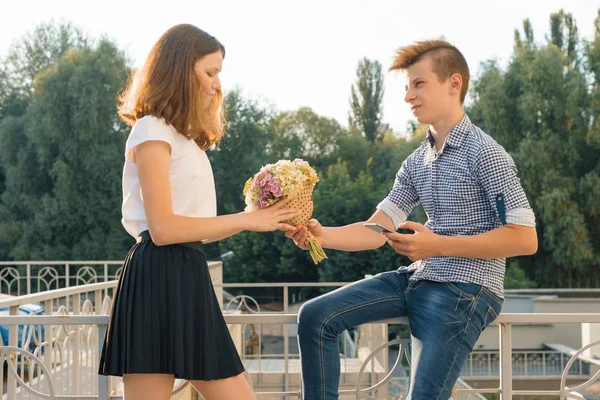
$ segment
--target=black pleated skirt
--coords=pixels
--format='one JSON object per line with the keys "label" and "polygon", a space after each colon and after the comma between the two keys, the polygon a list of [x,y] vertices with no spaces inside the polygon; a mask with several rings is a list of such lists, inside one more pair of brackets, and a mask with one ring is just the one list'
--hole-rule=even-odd
{"label": "black pleated skirt", "polygon": [[99,373],[103,375],[114,375],[151,373],[156,374],[171,374],[180,379],[193,380],[223,379],[241,374],[244,369],[221,312],[210,277],[207,263],[199,243],[156,246],[145,231],[127,255],[114,297],[110,320],[100,362]]}

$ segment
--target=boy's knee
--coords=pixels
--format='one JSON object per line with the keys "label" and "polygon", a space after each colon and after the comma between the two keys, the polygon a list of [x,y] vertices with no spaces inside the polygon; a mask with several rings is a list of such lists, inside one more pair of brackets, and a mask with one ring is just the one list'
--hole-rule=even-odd
{"label": "boy's knee", "polygon": [[303,304],[298,313],[298,334],[300,335],[308,333],[319,327],[322,322],[321,310],[322,312],[323,307],[319,305],[319,299],[313,299]]}

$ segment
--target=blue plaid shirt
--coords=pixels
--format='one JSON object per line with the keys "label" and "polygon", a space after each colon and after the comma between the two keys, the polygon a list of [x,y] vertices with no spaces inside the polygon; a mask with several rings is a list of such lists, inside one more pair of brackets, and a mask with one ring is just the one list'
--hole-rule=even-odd
{"label": "blue plaid shirt", "polygon": [[[397,174],[395,182],[387,196],[377,207],[388,215],[397,227],[405,221],[414,207],[421,203],[428,217],[425,226],[436,234],[452,236],[471,236],[490,231],[507,223],[535,227],[535,217],[521,185],[513,159],[497,142],[472,123],[466,114],[448,135],[441,151],[436,151],[433,138],[429,132],[426,140],[405,160]],[[478,284],[484,286],[500,297],[504,296],[503,285],[506,259],[481,259],[437,256],[417,261],[404,268],[415,272],[410,280],[429,280],[443,282],[462,282]]]}

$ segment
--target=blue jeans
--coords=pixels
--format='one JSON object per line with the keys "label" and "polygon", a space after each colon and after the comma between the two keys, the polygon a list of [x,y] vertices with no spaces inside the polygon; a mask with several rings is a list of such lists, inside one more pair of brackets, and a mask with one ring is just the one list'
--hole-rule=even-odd
{"label": "blue jeans", "polygon": [[298,317],[298,337],[302,366],[302,392],[304,400],[326,400],[337,399],[340,374],[340,357],[338,343],[338,335],[347,329],[366,323],[408,315],[412,342],[411,357],[411,380],[408,399],[419,400],[446,400],[450,398],[453,387],[468,356],[481,333],[499,314],[503,301],[487,289],[479,285],[466,283],[444,283],[429,281],[408,282],[412,273],[403,271],[392,271],[359,281],[309,301],[301,308]]}

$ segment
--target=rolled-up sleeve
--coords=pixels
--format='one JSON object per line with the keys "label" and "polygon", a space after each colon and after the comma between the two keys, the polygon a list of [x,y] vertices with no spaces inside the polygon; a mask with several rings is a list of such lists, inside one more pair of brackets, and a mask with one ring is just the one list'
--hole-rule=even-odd
{"label": "rolled-up sleeve", "polygon": [[400,224],[406,221],[413,208],[419,204],[419,198],[416,190],[412,182],[410,174],[410,166],[411,156],[405,160],[397,173],[394,184],[384,199],[378,204],[377,209],[381,210],[393,220],[396,230]]}
{"label": "rolled-up sleeve", "polygon": [[[517,169],[512,158],[501,146],[496,143],[492,143],[483,147],[475,162],[474,169],[487,196],[493,209],[496,210],[496,214],[500,217],[499,204],[503,205],[507,224],[512,224],[535,227],[536,223],[535,219],[535,215],[530,205],[519,179]],[[500,203],[497,201],[501,199]]]}

